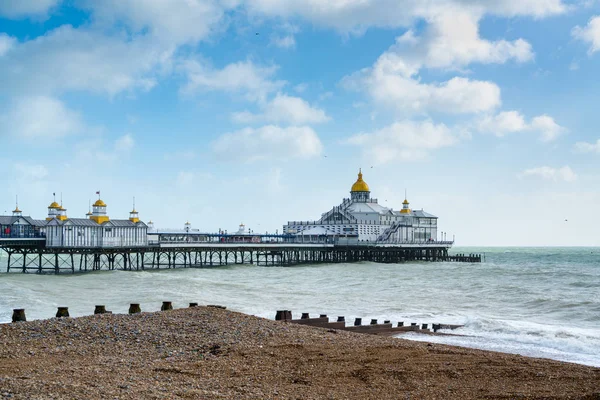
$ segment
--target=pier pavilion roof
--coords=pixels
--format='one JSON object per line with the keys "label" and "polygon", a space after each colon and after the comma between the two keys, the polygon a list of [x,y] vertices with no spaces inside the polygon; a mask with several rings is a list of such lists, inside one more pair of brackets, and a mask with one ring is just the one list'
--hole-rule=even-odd
{"label": "pier pavilion roof", "polygon": [[346,210],[350,212],[357,213],[371,213],[385,214],[393,212],[389,208],[382,206],[375,202],[357,202],[349,205]]}
{"label": "pier pavilion roof", "polygon": [[44,226],[46,225],[46,221],[39,220],[35,220],[29,216],[0,216],[0,224],[3,225],[11,225],[19,221],[23,222],[23,221],[33,226]]}
{"label": "pier pavilion roof", "polygon": [[70,218],[62,222],[61,220],[53,219],[47,222],[48,225],[70,225],[77,226],[100,227],[108,226],[117,227],[128,227],[147,226],[144,222],[140,221],[135,223],[129,220],[112,220],[99,224],[95,221],[90,219],[84,218]]}
{"label": "pier pavilion roof", "polygon": [[437,216],[433,215],[422,210],[412,210],[412,215],[416,217],[425,218],[438,218]]}

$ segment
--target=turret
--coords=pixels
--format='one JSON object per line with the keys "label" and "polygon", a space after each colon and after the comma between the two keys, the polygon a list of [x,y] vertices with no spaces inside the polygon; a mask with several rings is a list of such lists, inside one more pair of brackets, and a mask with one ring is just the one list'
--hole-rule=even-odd
{"label": "turret", "polygon": [[130,213],[129,220],[134,223],[140,222],[138,213],[135,208],[135,197],[133,200],[133,207],[131,212]]}
{"label": "turret", "polygon": [[370,198],[370,190],[368,185],[363,179],[362,171],[359,168],[358,178],[356,182],[352,185],[350,195],[351,193],[351,200],[357,202],[367,202]]}
{"label": "turret", "polygon": [[101,224],[110,220],[106,210],[108,206],[100,198],[100,192],[96,192],[99,197],[97,201],[93,204],[92,216],[91,214],[90,219],[95,221],[96,223]]}
{"label": "turret", "polygon": [[19,209],[18,204],[18,197],[16,197],[16,206],[14,210],[12,211],[12,215],[15,217],[21,217],[22,215],[22,211]]}
{"label": "turret", "polygon": [[54,200],[53,201],[48,207],[48,215],[46,219],[48,221],[59,217],[60,213],[61,206],[55,201],[55,193],[53,193]]}
{"label": "turret", "polygon": [[409,214],[411,213],[411,209],[409,207],[409,203],[406,197],[406,190],[405,192],[405,199],[402,204],[403,206],[401,210],[400,209],[400,214]]}

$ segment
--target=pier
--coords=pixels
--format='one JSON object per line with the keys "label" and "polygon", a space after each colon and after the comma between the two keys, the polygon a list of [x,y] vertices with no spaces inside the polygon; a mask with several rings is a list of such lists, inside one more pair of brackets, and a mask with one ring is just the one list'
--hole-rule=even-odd
{"label": "pier", "polygon": [[172,233],[156,234],[157,239],[145,246],[133,247],[48,247],[43,237],[9,238],[0,238],[0,251],[7,253],[6,264],[0,268],[8,272],[39,273],[70,273],[105,270],[134,270],[217,267],[230,265],[251,264],[262,266],[289,266],[307,264],[368,262],[387,263],[398,263],[419,261],[438,262],[481,262],[481,256],[475,254],[449,255],[448,250],[453,242],[410,242],[402,243],[334,242],[294,242],[289,235],[255,235],[244,237],[229,235],[205,235],[202,241],[197,234],[180,233],[175,237]]}

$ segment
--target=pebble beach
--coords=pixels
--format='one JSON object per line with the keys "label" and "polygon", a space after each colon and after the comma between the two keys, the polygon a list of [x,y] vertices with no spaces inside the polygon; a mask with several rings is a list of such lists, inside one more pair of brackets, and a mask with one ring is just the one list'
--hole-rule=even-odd
{"label": "pebble beach", "polygon": [[74,318],[56,318],[0,325],[0,398],[27,399],[301,399],[581,399],[600,399],[600,369],[576,364],[472,349],[290,324],[211,307],[196,307],[162,312],[132,314],[105,314]]}

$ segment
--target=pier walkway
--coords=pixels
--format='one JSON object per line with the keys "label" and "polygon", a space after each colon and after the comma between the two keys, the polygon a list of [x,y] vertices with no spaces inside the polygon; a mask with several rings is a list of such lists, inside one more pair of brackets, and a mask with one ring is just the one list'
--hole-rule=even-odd
{"label": "pier walkway", "polygon": [[347,263],[368,261],[382,263],[398,263],[414,261],[435,261],[480,262],[482,257],[474,254],[468,255],[449,255],[448,250],[453,242],[439,242],[431,241],[419,243],[415,242],[396,243],[342,242],[317,242],[313,243],[285,241],[287,237],[271,235],[266,241],[263,237],[257,242],[220,237],[209,241],[195,241],[181,234],[178,239],[166,240],[162,238],[142,247],[47,247],[43,238],[0,238],[0,251],[7,253],[6,261],[0,268],[8,272],[56,273],[67,272],[71,273],[104,270],[140,270],[170,268],[197,268],[244,264],[253,264],[261,266],[287,266],[303,264],[332,263]]}

